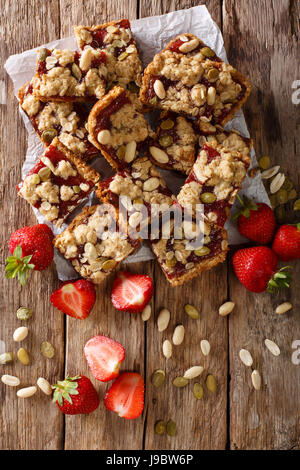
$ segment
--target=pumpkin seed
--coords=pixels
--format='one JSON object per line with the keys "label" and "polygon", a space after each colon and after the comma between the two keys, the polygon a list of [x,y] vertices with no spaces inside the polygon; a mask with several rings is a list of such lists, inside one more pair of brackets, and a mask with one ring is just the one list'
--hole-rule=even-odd
{"label": "pumpkin seed", "polygon": [[1,377],[1,381],[6,385],[14,387],[20,385],[20,379],[18,377],[10,375],[4,375]]}
{"label": "pumpkin seed", "polygon": [[167,147],[171,145],[172,145],[173,141],[173,140],[172,136],[168,135],[164,135],[166,136],[161,136],[159,139],[159,144],[163,147]]}
{"label": "pumpkin seed", "polygon": [[279,172],[280,166],[278,165],[276,166],[275,166],[266,170],[261,173],[261,178],[263,179],[267,179],[271,178]]}
{"label": "pumpkin seed", "polygon": [[209,374],[206,379],[206,386],[209,391],[213,393],[216,393],[217,387],[217,385],[215,377],[213,375]]}
{"label": "pumpkin seed", "polygon": [[283,205],[279,205],[281,206],[276,207],[275,212],[276,217],[278,220],[279,221],[283,221],[285,217],[285,210]]}
{"label": "pumpkin seed", "polygon": [[149,304],[143,309],[142,314],[142,320],[144,321],[148,321],[150,319],[151,313],[151,307]]}
{"label": "pumpkin seed", "polygon": [[171,437],[175,436],[177,431],[177,427],[175,422],[173,420],[169,420],[167,423],[166,428],[167,434]]}
{"label": "pumpkin seed", "polygon": [[169,267],[174,267],[176,265],[177,261],[178,260],[174,257],[170,259],[166,259],[166,265]]}
{"label": "pumpkin seed", "polygon": [[3,365],[14,361],[15,356],[13,352],[5,352],[0,355],[0,364]]}
{"label": "pumpkin seed", "polygon": [[76,63],[73,63],[72,66],[72,73],[74,77],[78,80],[80,80],[82,76],[81,70],[80,69]]}
{"label": "pumpkin seed", "polygon": [[20,389],[17,392],[17,396],[21,398],[27,398],[32,396],[36,393],[37,389],[37,387],[35,386],[30,386],[32,387],[28,387]]}
{"label": "pumpkin seed", "polygon": [[293,209],[295,211],[299,211],[300,209],[300,199],[298,199],[294,202]]}
{"label": "pumpkin seed", "polygon": [[46,167],[41,168],[38,173],[39,176],[42,181],[45,181],[49,179],[51,175],[51,169],[46,166]]}
{"label": "pumpkin seed", "polygon": [[286,190],[285,189],[281,189],[276,193],[276,197],[279,204],[285,204],[288,200],[288,195]]}
{"label": "pumpkin seed", "polygon": [[105,261],[104,262],[101,267],[104,271],[109,271],[113,269],[117,265],[117,261],[113,260],[114,259],[110,259]]}
{"label": "pumpkin seed", "polygon": [[204,394],[204,390],[201,384],[199,383],[195,383],[193,387],[193,393],[195,398],[199,400],[201,400],[202,399]]}
{"label": "pumpkin seed", "polygon": [[163,355],[168,359],[172,356],[172,345],[170,341],[169,340],[165,340],[163,343],[163,348],[162,346],[163,351]]}
{"label": "pumpkin seed", "polygon": [[32,312],[33,313],[31,309],[23,307],[21,307],[17,310],[16,314],[18,319],[20,320],[24,320],[24,321],[29,319],[32,316]]}
{"label": "pumpkin seed", "polygon": [[24,365],[29,365],[30,361],[29,355],[27,351],[23,348],[20,348],[17,353],[17,357],[20,362]]}
{"label": "pumpkin seed", "polygon": [[229,302],[226,302],[219,307],[219,314],[222,316],[226,316],[231,313],[235,306],[235,303],[231,301],[227,301]]}
{"label": "pumpkin seed", "polygon": [[170,312],[168,309],[164,308],[160,311],[157,320],[158,331],[161,332],[167,329],[170,319]]}
{"label": "pumpkin seed", "polygon": [[210,253],[210,249],[206,246],[202,246],[201,248],[197,249],[194,251],[195,255],[200,257],[203,256],[208,255]]}
{"label": "pumpkin seed", "polygon": [[45,379],[41,377],[39,379],[38,377],[37,383],[38,387],[47,395],[51,395],[52,393],[52,388],[49,382]]}
{"label": "pumpkin seed", "polygon": [[287,177],[285,177],[285,179],[281,189],[285,189],[285,190],[289,191],[293,188],[293,184],[291,180]]}
{"label": "pumpkin seed", "polygon": [[212,193],[209,192],[205,192],[201,194],[200,198],[203,203],[212,203],[216,201],[216,195]]}
{"label": "pumpkin seed", "polygon": [[51,129],[44,130],[41,136],[42,141],[48,144],[50,144],[55,137],[57,136],[57,132],[56,129]]}
{"label": "pumpkin seed", "polygon": [[46,341],[41,344],[41,352],[44,357],[49,358],[53,358],[55,354],[55,350],[53,346],[50,342],[49,342]]}
{"label": "pumpkin seed", "polygon": [[211,347],[209,341],[207,340],[201,340],[200,344],[201,350],[204,356],[205,354],[205,356],[209,355]]}
{"label": "pumpkin seed", "polygon": [[160,127],[164,130],[168,130],[174,127],[175,123],[174,121],[170,119],[167,119],[162,121]]}
{"label": "pumpkin seed", "polygon": [[202,366],[193,366],[191,367],[185,371],[184,375],[184,379],[185,378],[189,380],[191,380],[196,377],[197,377],[202,374],[202,373],[204,369]]}
{"label": "pumpkin seed", "polygon": [[158,102],[158,98],[155,96],[149,100],[149,104],[153,105],[151,106],[156,106]]}
{"label": "pumpkin seed", "polygon": [[151,377],[151,381],[153,385],[157,388],[164,384],[165,380],[165,372],[162,370],[158,370],[154,371]]}
{"label": "pumpkin seed", "polygon": [[81,192],[81,190],[79,186],[73,186],[72,188],[75,194],[77,194]]}
{"label": "pumpkin seed", "polygon": [[295,189],[293,188],[292,190],[288,192],[288,200],[292,200],[296,198],[297,197],[297,193]]}
{"label": "pumpkin seed", "polygon": [[45,61],[48,56],[48,50],[45,48],[43,48],[39,50],[38,56],[38,60],[41,61]]}
{"label": "pumpkin seed", "polygon": [[128,85],[129,92],[130,90],[133,93],[138,93],[140,88],[139,87],[135,82],[130,82]]}
{"label": "pumpkin seed", "polygon": [[212,57],[216,54],[215,53],[211,48],[207,47],[203,47],[201,50],[201,53],[206,57]]}
{"label": "pumpkin seed", "polygon": [[205,245],[210,243],[211,242],[211,238],[209,236],[205,236],[203,240],[203,242]]}
{"label": "pumpkin seed", "polygon": [[275,356],[279,356],[280,354],[280,349],[278,345],[276,343],[269,339],[265,339],[265,345],[270,352]]}
{"label": "pumpkin seed", "polygon": [[28,335],[28,328],[23,326],[24,327],[19,327],[14,331],[13,336],[13,340],[16,342],[20,342],[24,340]]}
{"label": "pumpkin seed", "polygon": [[271,195],[269,197],[272,209],[276,209],[275,208],[277,205],[277,198],[275,194]]}
{"label": "pumpkin seed", "polygon": [[166,427],[164,421],[160,420],[155,423],[155,433],[159,435],[163,435],[165,433],[165,429]]}
{"label": "pumpkin seed", "polygon": [[256,390],[260,390],[261,386],[261,378],[260,374],[257,370],[253,370],[252,375],[251,373],[251,378],[253,386],[255,389]]}
{"label": "pumpkin seed", "polygon": [[248,350],[244,349],[241,349],[239,352],[239,356],[244,365],[248,366],[249,368],[253,363],[253,359],[251,354]]}
{"label": "pumpkin seed", "polygon": [[177,325],[174,330],[172,340],[174,345],[179,345],[183,342],[185,333],[185,329],[183,325]]}
{"label": "pumpkin seed", "polygon": [[218,79],[219,75],[219,70],[215,68],[213,68],[208,71],[208,77],[210,81],[212,81]]}
{"label": "pumpkin seed", "polygon": [[186,313],[188,314],[190,318],[194,319],[198,319],[200,315],[198,310],[192,305],[190,304],[186,304],[184,308]]}
{"label": "pumpkin seed", "polygon": [[267,170],[270,166],[271,161],[269,156],[264,156],[260,158],[258,162],[260,168],[264,170]]}
{"label": "pumpkin seed", "polygon": [[276,307],[276,311],[275,309],[276,314],[283,314],[290,310],[292,308],[292,304],[289,302],[285,302]]}
{"label": "pumpkin seed", "polygon": [[173,381],[173,385],[178,388],[182,388],[188,385],[189,381],[189,379],[181,376],[177,376]]}
{"label": "pumpkin seed", "polygon": [[271,194],[277,193],[282,186],[285,180],[285,175],[282,173],[278,173],[274,178],[271,183],[270,186],[270,190]]}
{"label": "pumpkin seed", "polygon": [[125,155],[126,149],[125,145],[120,146],[117,150],[116,153],[116,154],[119,159],[123,159]]}
{"label": "pumpkin seed", "polygon": [[121,61],[125,60],[128,56],[129,55],[128,53],[124,51],[125,52],[121,53],[118,57],[118,60]]}

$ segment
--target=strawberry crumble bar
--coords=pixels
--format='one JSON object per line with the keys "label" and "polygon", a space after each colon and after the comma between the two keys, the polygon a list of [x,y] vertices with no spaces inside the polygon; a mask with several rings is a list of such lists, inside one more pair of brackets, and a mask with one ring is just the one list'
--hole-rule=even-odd
{"label": "strawberry crumble bar", "polygon": [[77,154],[84,161],[91,159],[99,154],[99,150],[88,140],[88,132],[86,128],[87,120],[89,112],[89,108],[85,103],[57,102],[44,102],[40,100],[33,95],[33,88],[31,83],[28,83],[19,89],[18,96],[20,102],[20,106],[27,115],[31,122],[35,131],[45,146],[48,146],[56,136],[70,151]]}
{"label": "strawberry crumble bar", "polygon": [[90,193],[100,178],[100,174],[85,164],[82,160],[72,153],[56,138],[55,138],[24,179],[17,187],[18,194],[22,197],[40,212],[46,220],[52,222],[59,227],[70,214]]}
{"label": "strawberry crumble bar", "polygon": [[90,47],[97,50],[103,50],[106,54],[106,63],[108,71],[108,83],[109,87],[116,85],[127,87],[130,91],[138,92],[142,82],[142,65],[138,53],[135,41],[130,28],[130,23],[128,19],[123,19],[119,21],[113,21],[102,25],[90,26],[75,26],[74,29],[78,45],[82,49]]}
{"label": "strawberry crumble bar", "polygon": [[74,52],[67,49],[61,50],[55,49],[51,50],[44,48],[38,51],[37,60],[36,71],[32,81],[34,96],[43,101],[94,101],[101,98],[105,93],[107,84],[106,79],[107,73],[105,52],[88,48],[81,52],[76,51]]}
{"label": "strawberry crumble bar", "polygon": [[123,206],[127,211],[129,227],[134,229],[139,226],[141,228],[146,228],[152,218],[169,209],[175,201],[175,197],[168,188],[164,180],[147,157],[142,157],[134,161],[132,168],[119,172],[112,177],[99,183],[96,194],[100,201],[110,203],[117,207]]}
{"label": "strawberry crumble bar", "polygon": [[88,123],[88,128],[91,142],[100,150],[111,165],[118,170],[124,168],[136,158],[143,145],[152,134],[152,130],[147,123],[142,113],[137,110],[136,101],[132,94],[120,87],[115,87],[94,105],[89,116]]}
{"label": "strawberry crumble bar", "polygon": [[123,221],[118,212],[113,206],[109,204],[86,207],[83,210],[72,222],[67,229],[54,239],[54,245],[65,258],[71,263],[74,268],[80,275],[98,285],[123,261],[139,247],[141,242],[139,239],[131,239],[127,232],[127,222]]}
{"label": "strawberry crumble bar", "polygon": [[178,204],[174,204],[173,209],[173,217],[164,220],[164,215],[162,218],[162,222],[158,236],[153,236],[149,243],[166,278],[172,286],[176,286],[181,285],[197,276],[202,272],[210,269],[225,260],[228,249],[227,235],[227,231],[220,227],[210,224],[205,223],[201,220],[189,219],[183,219],[183,210]]}
{"label": "strawberry crumble bar", "polygon": [[198,143],[200,148],[206,143],[214,145],[220,144],[229,150],[238,152],[247,157],[250,153],[253,143],[252,139],[242,136],[238,131],[234,130],[227,131],[223,129],[221,125],[216,125],[216,132],[212,134],[208,134],[202,133],[199,137],[199,141]]}
{"label": "strawberry crumble bar", "polygon": [[195,216],[196,204],[203,204],[204,214],[208,220],[219,226],[224,226],[237,193],[240,190],[250,164],[250,159],[248,154],[242,154],[234,150],[230,150],[215,142],[212,142],[204,144],[194,165],[191,172],[177,197],[179,203],[182,207],[191,208]]}
{"label": "strawberry crumble bar", "polygon": [[140,100],[145,104],[194,117],[201,123],[218,123],[223,125],[228,122],[246,100],[250,92],[250,84],[247,79],[231,66],[218,59],[214,54],[209,57],[203,52],[209,49],[196,36],[185,34],[174,39],[163,51],[156,55],[153,60],[144,71],[143,84],[140,93]]}

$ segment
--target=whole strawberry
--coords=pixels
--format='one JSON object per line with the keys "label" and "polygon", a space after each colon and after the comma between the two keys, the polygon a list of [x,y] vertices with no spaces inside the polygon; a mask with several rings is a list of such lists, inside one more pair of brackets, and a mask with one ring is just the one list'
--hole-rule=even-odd
{"label": "whole strawberry", "polygon": [[239,198],[241,205],[238,211],[234,216],[234,219],[237,218],[237,228],[242,235],[251,240],[263,245],[270,243],[272,240],[276,225],[276,220],[272,210],[266,203],[255,203],[244,196],[243,200]]}
{"label": "whole strawberry", "polygon": [[233,267],[236,274],[241,283],[249,290],[256,293],[260,293],[265,291],[272,292],[282,287],[289,287],[290,278],[290,273],[283,268],[277,272],[277,258],[274,252],[270,248],[263,246],[257,246],[238,250],[232,257]]}
{"label": "whole strawberry", "polygon": [[81,375],[73,377],[67,377],[62,381],[57,381],[59,382],[51,387],[54,389],[53,401],[64,414],[74,415],[79,414],[88,414],[94,411],[98,406],[100,401],[97,392],[88,377]]}
{"label": "whole strawberry", "polygon": [[7,258],[6,261],[7,265],[5,269],[7,278],[13,278],[17,275],[21,284],[24,286],[28,277],[30,270],[36,270],[41,271],[45,269],[51,264],[54,255],[54,251],[52,242],[53,238],[53,234],[50,228],[45,224],[38,224],[33,226],[27,226],[19,229],[11,235],[9,242],[9,249],[12,255]]}
{"label": "whole strawberry", "polygon": [[276,232],[272,246],[273,251],[274,251],[279,259],[283,261],[295,260],[300,258],[300,222],[296,225],[282,225]]}

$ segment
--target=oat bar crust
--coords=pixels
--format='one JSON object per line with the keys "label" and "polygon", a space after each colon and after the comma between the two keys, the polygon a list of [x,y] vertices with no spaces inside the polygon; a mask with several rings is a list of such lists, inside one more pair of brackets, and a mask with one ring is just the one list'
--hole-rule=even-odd
{"label": "oat bar crust", "polygon": [[[227,123],[242,106],[244,104],[251,92],[251,85],[248,79],[234,68],[231,74],[234,79],[239,83],[245,87],[244,95],[232,107],[230,111],[219,123],[219,124],[223,125]],[[142,103],[149,105],[149,101],[147,95],[150,83],[152,76],[157,74],[156,71],[153,60],[149,65],[148,65],[144,71],[142,82],[142,86],[140,92],[140,99]],[[181,34],[168,43],[168,45],[159,53],[155,57],[169,50],[171,45],[178,40],[184,35]],[[190,40],[197,39],[203,47],[207,47],[201,40],[192,34],[185,33],[184,36],[187,36]],[[225,62],[220,60],[217,56],[211,59],[217,64],[221,64]],[[183,57],[184,55],[182,52],[175,52]],[[158,105],[153,104],[154,107],[162,107]],[[206,60],[211,60],[207,58]]]}
{"label": "oat bar crust", "polygon": [[74,25],[73,27],[77,43],[80,48],[84,47],[85,42],[81,39],[80,35],[80,31],[83,30],[87,30],[90,32],[96,31],[100,29],[105,29],[110,26],[114,26],[117,25],[123,21],[130,21],[124,18],[119,20],[118,21],[114,20],[107,23],[104,23],[100,25],[84,26],[86,25]]}

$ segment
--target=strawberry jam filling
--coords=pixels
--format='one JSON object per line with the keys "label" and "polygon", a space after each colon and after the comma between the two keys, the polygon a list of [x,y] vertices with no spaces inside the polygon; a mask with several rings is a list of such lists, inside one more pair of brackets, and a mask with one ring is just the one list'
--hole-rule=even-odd
{"label": "strawberry jam filling", "polygon": [[[94,186],[94,183],[85,179],[77,172],[77,176],[70,176],[66,179],[65,179],[58,175],[56,175],[51,171],[50,177],[46,180],[59,187],[66,186],[72,187],[76,186],[78,190],[78,194],[74,192],[72,200],[65,201],[61,200],[57,203],[50,203],[51,205],[57,206],[59,210],[57,219],[64,218],[72,211],[71,207],[73,207],[80,202],[83,198],[87,196]],[[45,153],[45,157],[47,157],[55,167],[63,160],[67,161],[64,154],[51,145],[50,145]],[[40,158],[31,170],[30,170],[25,179],[32,174],[38,174],[41,169],[47,167]],[[79,186],[83,183],[89,186],[88,191],[83,191]],[[39,201],[33,206],[38,209],[39,209],[43,201]],[[23,181],[17,187],[18,191],[23,187]]]}
{"label": "strawberry jam filling", "polygon": [[95,134],[97,135],[100,130],[106,129],[110,129],[111,127],[111,123],[110,116],[118,111],[126,104],[131,104],[131,102],[126,93],[124,89],[124,92],[120,93],[110,104],[103,109],[101,111],[97,117],[97,123],[95,127]]}
{"label": "strawberry jam filling", "polygon": [[[179,38],[173,42],[168,48],[170,51],[182,54],[183,52],[180,51],[179,47],[183,44],[187,42],[188,41],[183,41]],[[190,52],[193,53],[191,54],[200,52],[202,48],[207,47],[200,42],[199,41],[199,45]],[[208,58],[211,60],[214,61],[220,61],[220,59],[215,54]]]}

